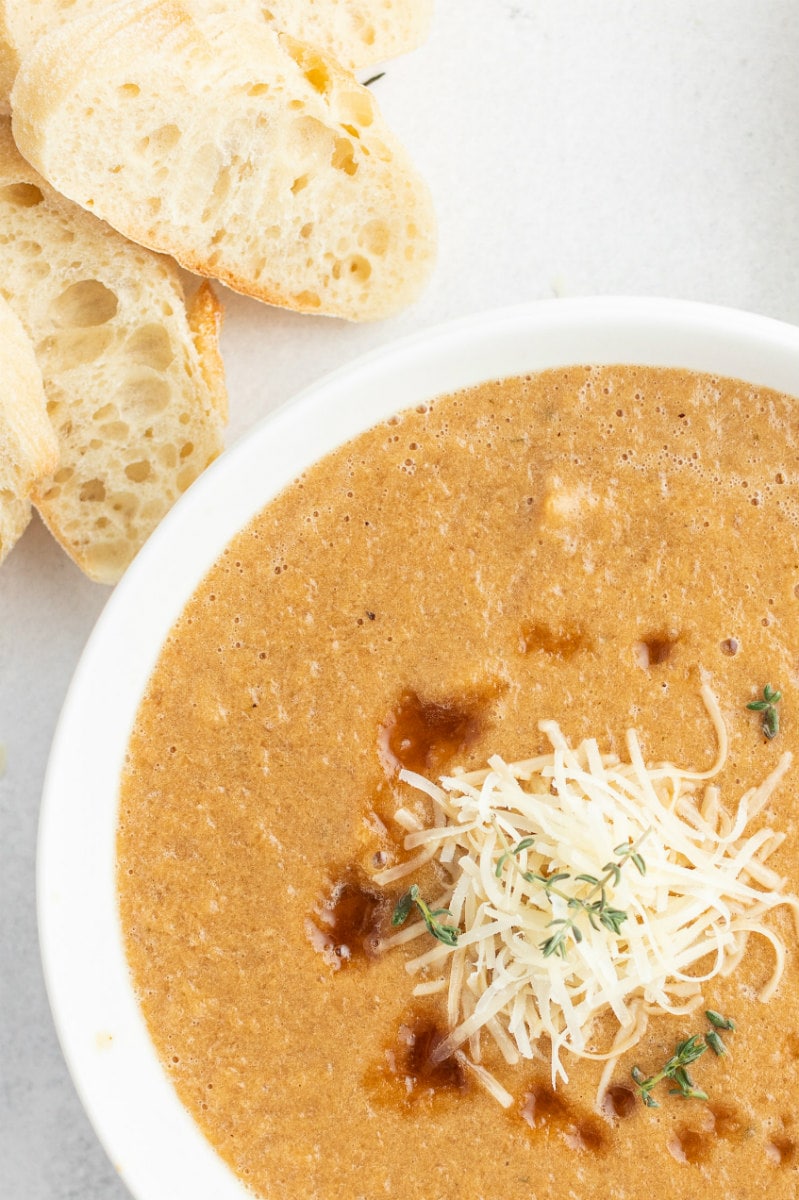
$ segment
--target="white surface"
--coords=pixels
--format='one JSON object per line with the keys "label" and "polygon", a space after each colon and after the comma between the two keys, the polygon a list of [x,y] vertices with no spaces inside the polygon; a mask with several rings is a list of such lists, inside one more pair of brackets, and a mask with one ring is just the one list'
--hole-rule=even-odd
{"label": "white surface", "polygon": [[[225,293],[228,317],[223,345],[231,397],[230,444],[267,411],[327,371],[408,332],[463,314],[533,298],[612,292],[694,298],[799,322],[799,6],[791,0],[493,0],[439,0],[431,40],[416,53],[391,64],[373,90],[388,119],[406,142],[433,188],[440,224],[440,262],[430,288],[417,306],[391,322],[359,327],[279,313]],[[11,1200],[123,1200],[127,1193],[94,1137],[67,1076],[49,1015],[38,961],[34,904],[34,858],[37,809],[50,740],[66,685],[108,590],[87,582],[34,524],[0,572],[0,739],[8,748],[8,769],[0,790],[0,1193]]]}
{"label": "white surface", "polygon": [[404,340],[336,373],[260,424],[204,475],[151,539],[104,610],[75,674],[54,740],[45,785],[38,852],[39,928],[46,979],[62,1047],[97,1131],[134,1194],[148,1200],[171,1200],[184,1193],[194,1200],[245,1200],[245,1191],[214,1154],[180,1103],[154,1052],[131,988],[117,920],[115,876],[116,793],[131,726],[158,653],[173,623],[212,563],[250,518],[319,457],[402,407],[415,407],[446,391],[500,377],[571,364],[629,362],[691,368],[785,390],[799,381],[799,327],[729,310],[685,302],[636,297],[625,299],[565,299],[537,302],[459,320]]}

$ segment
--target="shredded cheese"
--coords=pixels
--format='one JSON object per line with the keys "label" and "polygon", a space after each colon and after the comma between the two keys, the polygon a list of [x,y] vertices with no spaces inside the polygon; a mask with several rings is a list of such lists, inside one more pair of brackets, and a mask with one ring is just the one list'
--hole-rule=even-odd
{"label": "shredded cheese", "polygon": [[[450,1033],[434,1054],[437,1060],[458,1053],[500,1103],[507,1103],[507,1092],[480,1064],[482,1035],[491,1037],[508,1063],[542,1056],[541,1043],[549,1039],[553,1083],[567,1078],[562,1052],[606,1062],[601,1092],[617,1059],[641,1038],[651,1013],[688,1013],[701,1003],[704,982],[736,968],[750,934],[765,937],[775,950],[776,969],[759,996],[766,1001],[778,986],[786,954],[781,939],[762,919],[778,905],[791,905],[799,934],[799,899],[782,892],[786,882],[764,863],[783,838],[768,827],[745,833],[791,766],[792,754],[785,752],[767,779],[741,797],[732,815],[723,806],[713,779],[724,766],[728,747],[726,727],[715,696],[705,683],[701,693],[719,742],[716,763],[706,772],[683,770],[670,763],[646,765],[636,732],[627,732],[628,763],[601,753],[593,738],[572,749],[554,720],[540,723],[553,749],[535,759],[509,764],[494,756],[485,770],[442,778],[438,784],[407,770],[400,777],[433,799],[436,824],[428,829],[406,820],[405,848],[418,851],[409,861],[377,874],[376,883],[393,883],[434,858],[448,865],[454,882],[433,905],[448,908],[460,931],[456,948],[425,940],[423,950],[407,962],[408,972],[421,977],[417,993],[446,992]],[[541,946],[576,912],[565,899],[524,875],[569,872],[568,895],[586,898],[592,890],[576,876],[602,877],[618,846],[638,844],[647,869],[643,875],[626,859],[615,882],[607,884],[607,901],[628,915],[617,933],[578,914],[580,940],[566,938],[566,955],[545,954]],[[591,1038],[594,1019],[610,1009],[619,1025],[610,1048],[600,1049]],[[388,939],[386,945],[407,944],[427,932],[421,920]]]}

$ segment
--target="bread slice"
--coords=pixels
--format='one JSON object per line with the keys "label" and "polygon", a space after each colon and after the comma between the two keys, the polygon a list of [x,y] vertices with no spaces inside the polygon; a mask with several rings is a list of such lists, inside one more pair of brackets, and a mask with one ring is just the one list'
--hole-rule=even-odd
{"label": "bread slice", "polygon": [[16,315],[5,301],[0,299],[0,563],[4,559],[29,522],[31,514],[30,494],[36,481],[54,470],[58,461],[58,446],[55,434],[47,416],[41,376],[31,343]]}
{"label": "bread slice", "polygon": [[0,122],[0,292],[12,306],[33,343],[44,382],[48,413],[58,436],[61,457],[57,468],[34,487],[32,497],[46,524],[76,562],[95,580],[113,583],[170,506],[221,449],[221,434],[226,415],[226,398],[216,336],[220,310],[207,283],[186,308],[180,275],[174,263],[132,244],[91,215],[55,193],[17,153],[7,122]]}
{"label": "bread slice", "polygon": [[23,155],[58,189],[138,243],[173,255],[182,265],[267,302],[303,311],[360,319],[384,317],[416,298],[433,264],[434,223],[428,191],[379,114],[371,94],[332,59],[249,15],[232,18],[223,5],[191,0],[132,0],[75,20],[39,43],[21,66],[12,95],[14,134]]}
{"label": "bread slice", "polygon": [[[350,71],[370,67],[416,48],[427,37],[434,0],[254,0],[223,0],[227,9],[233,15],[257,7],[263,17],[278,29],[331,55]],[[67,21],[89,12],[107,9],[118,0],[0,0],[0,102],[8,112],[8,99],[20,61],[41,39]]]}

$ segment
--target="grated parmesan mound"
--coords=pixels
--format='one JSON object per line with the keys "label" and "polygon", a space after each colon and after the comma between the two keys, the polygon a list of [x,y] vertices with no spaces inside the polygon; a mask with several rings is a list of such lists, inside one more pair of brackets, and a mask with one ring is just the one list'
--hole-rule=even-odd
{"label": "grated parmesan mound", "polygon": [[[404,770],[399,777],[434,800],[435,826],[423,829],[406,808],[395,814],[406,830],[405,848],[420,851],[410,861],[377,874],[375,882],[388,885],[434,859],[449,866],[454,883],[434,904],[448,909],[461,931],[455,949],[438,942],[407,962],[408,972],[422,977],[415,994],[446,993],[450,1033],[435,1053],[437,1061],[455,1053],[506,1108],[513,1098],[480,1064],[482,1034],[492,1037],[508,1064],[541,1056],[540,1039],[550,1039],[553,1084],[567,1077],[562,1052],[607,1062],[600,1086],[599,1103],[617,1059],[640,1040],[650,1014],[686,1014],[702,1004],[702,984],[717,974],[728,974],[739,964],[749,935],[765,936],[775,950],[775,971],[759,996],[767,1001],[778,986],[785,959],[784,943],[762,920],[776,906],[791,905],[799,933],[799,899],[782,891],[786,883],[765,862],[785,836],[768,828],[746,832],[790,767],[793,755],[784,752],[772,774],[740,798],[734,816],[729,815],[712,780],[727,761],[727,731],[716,698],[706,683],[701,693],[718,738],[717,762],[706,772],[685,771],[669,763],[645,764],[636,732],[627,731],[628,763],[600,752],[593,738],[572,749],[554,720],[539,723],[553,750],[534,759],[507,765],[500,757],[489,758],[488,769],[441,779],[439,785]],[[617,884],[606,886],[608,904],[629,914],[617,935],[603,926],[594,929],[583,912],[577,918],[582,940],[567,937],[565,957],[544,954],[541,945],[576,911],[523,873],[550,875],[566,870],[572,877],[559,885],[569,895],[588,898],[591,886],[574,880],[580,873],[600,878],[622,844],[641,849],[646,874],[625,859]],[[591,1037],[593,1020],[610,1009],[618,1022],[618,1033],[609,1049],[598,1050]],[[409,942],[427,932],[420,920],[386,941],[386,947]],[[510,852],[532,837],[532,846]]]}

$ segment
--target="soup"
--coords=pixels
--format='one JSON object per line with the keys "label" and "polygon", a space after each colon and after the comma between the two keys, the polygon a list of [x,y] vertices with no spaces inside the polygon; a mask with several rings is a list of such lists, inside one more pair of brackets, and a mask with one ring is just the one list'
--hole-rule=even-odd
{"label": "soup", "polygon": [[[585,367],[486,384],[398,415],[337,450],[304,474],[233,540],[194,596],[166,642],[133,731],[120,800],[118,874],[121,919],[134,984],[154,1043],[184,1105],[231,1168],[260,1195],[305,1198],[409,1196],[492,1200],[512,1192],[533,1197],[695,1197],[708,1184],[730,1197],[795,1197],[799,1172],[799,1055],[796,936],[788,907],[768,914],[767,926],[789,949],[783,977],[768,1004],[758,998],[773,973],[774,949],[765,937],[750,937],[738,969],[703,986],[703,1007],[683,1016],[651,1016],[641,1042],[620,1057],[598,1095],[604,1064],[563,1053],[566,1080],[554,1077],[547,1038],[514,1065],[486,1038],[480,1064],[511,1098],[504,1108],[462,1057],[436,1053],[450,1032],[442,993],[421,989],[406,967],[420,943],[396,944],[394,917],[411,878],[384,885],[385,872],[408,859],[402,813],[431,818],[426,802],[397,772],[405,767],[428,778],[481,767],[492,754],[514,763],[548,750],[539,721],[554,718],[571,746],[593,737],[604,753],[626,758],[626,730],[636,727],[645,759],[706,771],[716,759],[716,737],[701,692],[709,681],[729,737],[729,754],[714,783],[728,810],[782,764],[788,770],[755,822],[787,835],[767,864],[797,892],[794,773],[784,755],[795,748],[799,666],[799,429],[793,399],[742,383],[670,370]],[[727,1055],[708,1052],[690,1068],[702,1099],[670,1094],[668,1076],[649,1109],[631,1071],[651,1079],[687,1038],[707,1032],[704,1007],[734,1021],[735,1031],[720,1030]],[[763,688],[778,689],[776,737],[764,734]],[[443,883],[434,863],[418,877],[426,891]],[[595,1036],[612,1040],[615,1022],[603,1014]]]}

